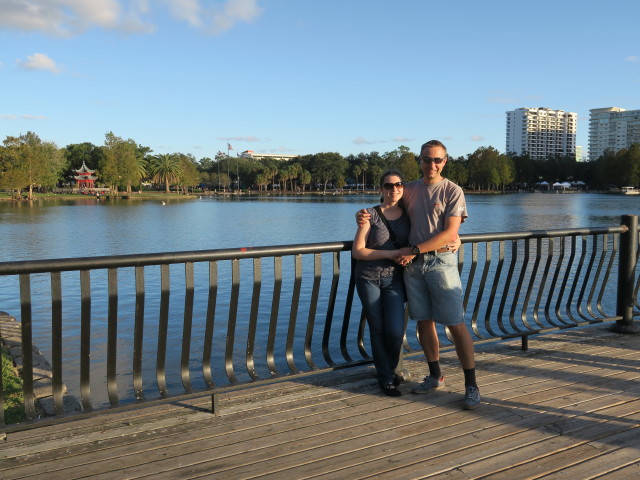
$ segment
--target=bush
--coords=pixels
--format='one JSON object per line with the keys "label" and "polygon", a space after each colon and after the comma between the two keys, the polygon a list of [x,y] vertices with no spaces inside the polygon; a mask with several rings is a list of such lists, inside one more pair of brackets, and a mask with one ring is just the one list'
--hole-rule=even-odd
{"label": "bush", "polygon": [[22,381],[8,351],[3,347],[1,347],[2,375],[2,385],[4,393],[4,409],[5,423],[8,424],[18,423],[25,420],[24,403],[22,388]]}

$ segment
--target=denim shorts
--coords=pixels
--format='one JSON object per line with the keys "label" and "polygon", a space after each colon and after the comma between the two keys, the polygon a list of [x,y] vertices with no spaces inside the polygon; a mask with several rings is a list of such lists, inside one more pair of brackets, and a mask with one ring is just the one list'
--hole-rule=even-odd
{"label": "denim shorts", "polygon": [[457,255],[451,252],[446,252],[433,255],[427,254],[422,255],[405,268],[404,273],[405,288],[407,296],[410,317],[415,321],[430,320],[446,326],[452,326],[464,322],[464,315],[462,297],[462,288],[458,268]]}

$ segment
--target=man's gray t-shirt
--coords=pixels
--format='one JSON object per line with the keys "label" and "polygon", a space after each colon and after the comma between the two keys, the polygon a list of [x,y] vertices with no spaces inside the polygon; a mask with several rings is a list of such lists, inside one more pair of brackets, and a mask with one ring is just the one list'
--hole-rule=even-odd
{"label": "man's gray t-shirt", "polygon": [[410,245],[416,245],[425,241],[437,233],[444,231],[446,218],[452,216],[462,217],[462,222],[468,217],[463,189],[446,178],[435,184],[430,185],[426,184],[421,179],[405,184],[403,199],[411,221],[411,229],[409,239]]}

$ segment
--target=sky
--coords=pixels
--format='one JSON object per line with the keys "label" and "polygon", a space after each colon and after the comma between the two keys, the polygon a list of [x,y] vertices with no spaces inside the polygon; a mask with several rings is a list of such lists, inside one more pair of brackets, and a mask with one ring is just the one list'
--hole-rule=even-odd
{"label": "sky", "polygon": [[198,160],[232,148],[231,154],[249,150],[259,153],[310,154],[335,151],[343,155],[391,151],[403,145],[417,153],[423,142],[436,138],[446,143],[450,155],[458,158],[488,145],[505,152],[506,111],[524,107],[544,107],[578,113],[577,144],[588,150],[589,109],[615,106],[631,110],[640,109],[640,3],[636,0],[538,0],[534,2],[503,1],[361,0],[0,0],[0,139],[32,132],[60,147],[85,142],[103,146],[106,132],[151,148],[154,154],[177,153],[191,154]]}

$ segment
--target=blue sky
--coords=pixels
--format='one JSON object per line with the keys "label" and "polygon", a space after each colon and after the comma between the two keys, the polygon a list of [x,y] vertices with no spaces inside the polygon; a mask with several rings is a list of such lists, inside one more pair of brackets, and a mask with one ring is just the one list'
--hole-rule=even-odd
{"label": "blue sky", "polygon": [[257,152],[301,154],[336,151],[344,155],[375,151],[384,153],[404,144],[416,152],[424,141],[435,138],[445,141],[452,156],[467,155],[483,145],[505,150],[505,111],[521,107],[546,107],[579,113],[577,144],[587,151],[589,109],[613,106],[640,110],[640,2],[634,0],[594,1],[590,0],[486,1],[435,2],[428,0],[139,0],[0,0],[0,138],[32,131],[60,147],[86,141],[102,146],[107,131],[152,148],[154,153],[191,153],[198,159],[226,150],[228,142],[237,153],[249,149]]}

